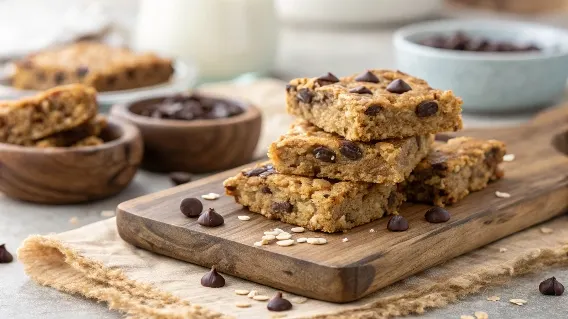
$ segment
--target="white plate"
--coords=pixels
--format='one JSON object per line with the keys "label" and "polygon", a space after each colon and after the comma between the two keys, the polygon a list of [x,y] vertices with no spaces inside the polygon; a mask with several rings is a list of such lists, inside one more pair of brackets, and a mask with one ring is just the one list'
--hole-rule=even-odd
{"label": "white plate", "polygon": [[[106,106],[119,103],[123,103],[134,100],[146,98],[154,96],[165,95],[176,92],[187,90],[196,84],[198,71],[196,67],[192,65],[188,65],[178,60],[174,62],[174,73],[170,81],[157,85],[134,89],[124,90],[119,91],[101,92],[97,95],[99,104]],[[40,91],[34,90],[25,90],[17,89],[8,85],[4,85],[0,84],[0,99],[15,99],[36,94]]]}

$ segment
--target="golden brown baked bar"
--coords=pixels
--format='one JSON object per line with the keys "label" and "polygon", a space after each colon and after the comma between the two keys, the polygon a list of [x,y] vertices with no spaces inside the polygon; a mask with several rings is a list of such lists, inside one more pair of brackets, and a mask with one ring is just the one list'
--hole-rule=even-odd
{"label": "golden brown baked bar", "polygon": [[173,73],[172,61],[150,53],[138,54],[124,48],[111,47],[102,43],[90,42],[81,42],[32,54],[15,64],[15,72],[12,78],[12,85],[16,88],[41,90],[64,84],[79,83],[94,87],[101,92],[137,88],[167,82]]}
{"label": "golden brown baked bar", "polygon": [[425,81],[398,71],[380,70],[370,70],[363,73],[339,79],[330,74],[317,78],[300,78],[292,80],[287,86],[287,109],[289,113],[303,118],[328,132],[338,134],[352,141],[368,141],[432,134],[445,131],[456,131],[462,128],[461,111],[462,100],[449,91],[432,89]]}
{"label": "golden brown baked bar", "polygon": [[338,181],[281,174],[277,173],[268,161],[253,168],[245,170],[234,177],[227,179],[224,183],[227,194],[235,197],[236,202],[247,207],[250,211],[261,214],[269,218],[304,227],[311,230],[318,230],[331,233],[349,229],[364,224],[381,217],[386,214],[396,214],[405,197],[395,184],[375,184],[371,183]]}
{"label": "golden brown baked bar", "polygon": [[33,146],[40,147],[67,147],[79,145],[97,145],[102,144],[102,139],[98,138],[101,132],[107,126],[107,121],[105,117],[101,115],[97,115],[95,118],[90,120],[84,124],[66,131],[60,132],[40,140],[34,142]]}
{"label": "golden brown baked bar", "polygon": [[406,194],[409,201],[425,202],[441,206],[453,204],[465,197],[471,192],[483,189],[487,186],[488,182],[503,177],[503,172],[498,166],[506,152],[505,143],[495,140],[482,140],[469,137],[459,137],[451,139],[446,143],[436,142],[427,157],[418,164],[408,179],[406,187]]}
{"label": "golden brown baked bar", "polygon": [[277,171],[281,173],[343,180],[379,183],[398,183],[403,181],[427,154],[433,141],[433,135],[426,135],[396,139],[391,139],[367,143],[353,142],[345,139],[336,134],[328,133],[305,121],[300,120],[293,124],[286,135],[281,136],[279,140],[271,144],[268,155]]}
{"label": "golden brown baked bar", "polygon": [[96,91],[92,88],[78,84],[53,88],[35,96],[14,101],[0,101],[0,142],[23,145],[29,145],[33,142],[51,135],[77,127],[93,118],[97,113],[98,105],[96,99]]}

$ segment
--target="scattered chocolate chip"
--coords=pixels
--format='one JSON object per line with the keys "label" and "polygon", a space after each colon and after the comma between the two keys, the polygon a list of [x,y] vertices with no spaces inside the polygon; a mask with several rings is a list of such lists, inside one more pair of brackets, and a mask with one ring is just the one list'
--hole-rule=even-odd
{"label": "scattered chocolate chip", "polygon": [[285,311],[289,310],[293,307],[291,302],[286,299],[284,299],[281,292],[277,292],[275,296],[269,301],[267,305],[267,309],[271,311]]}
{"label": "scattered chocolate chip", "polygon": [[389,84],[386,88],[386,90],[392,93],[402,94],[413,89],[406,82],[401,79],[396,79],[390,83]]}
{"label": "scattered chocolate chip", "polygon": [[171,181],[174,185],[178,185],[185,184],[191,182],[192,178],[192,174],[185,172],[172,172],[168,175]]}
{"label": "scattered chocolate chip", "polygon": [[447,222],[450,218],[450,213],[446,210],[443,208],[436,206],[434,206],[426,211],[425,216],[425,218],[428,222],[433,223],[440,223]]}
{"label": "scattered chocolate chip", "polygon": [[357,160],[361,159],[363,155],[363,151],[359,148],[357,144],[353,142],[345,140],[343,140],[342,142],[341,140],[340,153],[343,155],[347,158],[351,160]]}
{"label": "scattered chocolate chip", "polygon": [[82,66],[77,68],[76,73],[77,77],[82,78],[88,73],[88,67]]}
{"label": "scattered chocolate chip", "polygon": [[272,192],[269,187],[265,186],[261,188],[261,192],[265,194],[272,194]]}
{"label": "scattered chocolate chip", "polygon": [[437,102],[433,101],[423,101],[416,107],[415,114],[419,117],[426,117],[431,116],[437,113],[438,109],[438,105]]}
{"label": "scattered chocolate chip", "polygon": [[203,210],[203,205],[199,199],[195,198],[186,198],[181,201],[180,206],[180,210],[185,216],[193,218],[199,216]]}
{"label": "scattered chocolate chip", "polygon": [[330,149],[326,147],[322,146],[317,146],[319,147],[314,148],[312,152],[315,158],[324,162],[333,163],[335,163],[336,158],[336,154]]}
{"label": "scattered chocolate chip", "polygon": [[364,86],[358,86],[358,87],[351,89],[348,91],[349,93],[364,94],[372,94],[372,91],[366,87]]}
{"label": "scattered chocolate chip", "polygon": [[366,72],[359,75],[355,78],[355,81],[362,82],[379,83],[379,78],[370,71],[366,71]]}
{"label": "scattered chocolate chip", "polygon": [[293,206],[291,203],[287,202],[273,202],[271,206],[272,210],[273,211],[277,213],[288,213],[292,212],[293,208]]}
{"label": "scattered chocolate chip", "polygon": [[286,85],[286,91],[289,92],[292,90],[295,90],[296,88],[296,86],[295,85],[287,84]]}
{"label": "scattered chocolate chip", "polygon": [[387,229],[390,231],[395,232],[399,232],[408,230],[409,226],[408,222],[403,216],[397,215],[393,215],[389,220],[387,225]]}
{"label": "scattered chocolate chip", "polygon": [[6,249],[5,244],[1,244],[0,247],[0,263],[10,263],[13,261],[13,257],[11,253]]}
{"label": "scattered chocolate chip", "polygon": [[303,89],[298,90],[297,97],[301,102],[307,103],[311,103],[313,97],[313,93],[309,90],[305,88],[301,88]]}
{"label": "scattered chocolate chip", "polygon": [[271,174],[275,173],[275,171],[272,165],[266,165],[264,166],[258,167],[243,173],[244,176],[250,177],[254,176],[265,177]]}
{"label": "scattered chocolate chip", "polygon": [[551,295],[558,296],[562,295],[564,291],[564,287],[561,283],[557,281],[555,277],[551,277],[551,278],[545,280],[540,283],[539,287],[539,291],[544,295]]}
{"label": "scattered chocolate chip", "polygon": [[56,84],[62,84],[65,79],[65,74],[62,72],[56,72],[54,76],[54,80]]}
{"label": "scattered chocolate chip", "polygon": [[419,42],[420,44],[431,47],[442,49],[465,51],[506,52],[540,51],[541,49],[533,44],[520,45],[516,45],[512,43],[501,41],[494,41],[484,38],[474,38],[460,31],[459,31],[449,36],[436,35],[425,39]]}
{"label": "scattered chocolate chip", "polygon": [[379,105],[371,105],[365,110],[364,114],[370,116],[375,116],[379,114],[383,109],[383,107]]}
{"label": "scattered chocolate chip", "polygon": [[321,86],[323,86],[339,82],[339,80],[336,76],[329,72],[327,74],[319,77],[314,81],[317,83]]}
{"label": "scattered chocolate chip", "polygon": [[214,288],[219,288],[224,286],[225,284],[225,280],[216,270],[215,266],[213,266],[210,271],[201,278],[201,285],[205,287]]}
{"label": "scattered chocolate chip", "polygon": [[210,227],[216,227],[224,224],[224,217],[219,214],[212,208],[210,208],[205,212],[200,215],[198,219],[198,223],[203,226]]}

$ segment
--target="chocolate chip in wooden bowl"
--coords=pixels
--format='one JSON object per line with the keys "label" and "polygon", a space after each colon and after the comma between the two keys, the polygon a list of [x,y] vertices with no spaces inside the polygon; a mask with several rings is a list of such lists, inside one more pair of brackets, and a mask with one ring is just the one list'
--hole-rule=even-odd
{"label": "chocolate chip in wooden bowl", "polygon": [[563,294],[564,292],[564,287],[560,282],[559,283],[555,277],[551,277],[551,278],[545,280],[540,283],[539,287],[539,291],[544,295],[548,295],[559,296]]}
{"label": "chocolate chip in wooden bowl", "polygon": [[10,263],[13,261],[13,257],[11,253],[6,249],[5,244],[1,244],[0,247],[0,263]]}
{"label": "chocolate chip in wooden bowl", "polygon": [[307,103],[311,103],[311,102],[313,98],[313,93],[309,90],[305,88],[301,88],[303,89],[298,90],[297,97],[301,102]]}
{"label": "chocolate chip in wooden bowl", "polygon": [[201,278],[201,285],[205,287],[214,288],[219,288],[224,286],[225,284],[225,280],[217,271],[215,267],[216,266],[213,266],[210,271]]}
{"label": "chocolate chip in wooden bowl", "polygon": [[364,114],[370,116],[375,116],[379,114],[383,109],[383,107],[379,105],[371,105],[365,110]]}
{"label": "chocolate chip in wooden bowl", "polygon": [[321,86],[323,86],[339,82],[340,81],[336,76],[329,72],[327,74],[319,77],[314,81],[317,83]]}
{"label": "chocolate chip in wooden bowl", "polygon": [[312,153],[316,159],[323,161],[323,162],[334,163],[336,162],[336,156],[335,152],[328,148],[324,146],[319,146],[315,148],[314,148],[312,152]]}
{"label": "chocolate chip in wooden bowl", "polygon": [[416,107],[415,114],[419,117],[428,117],[436,114],[438,110],[438,103],[434,101],[423,101]]}
{"label": "chocolate chip in wooden bowl", "polygon": [[387,229],[390,231],[395,232],[400,232],[408,230],[409,226],[408,222],[403,216],[399,215],[393,215],[389,220],[387,225]]}
{"label": "chocolate chip in wooden bowl", "polygon": [[192,174],[185,172],[171,172],[169,175],[170,181],[171,179],[172,184],[177,185],[175,186],[185,184],[191,182],[192,178]]}
{"label": "chocolate chip in wooden bowl", "polygon": [[203,205],[199,199],[195,198],[186,198],[181,201],[180,206],[180,211],[186,216],[192,218],[199,217],[199,216],[203,210]]}
{"label": "chocolate chip in wooden bowl", "polygon": [[354,88],[349,90],[348,92],[350,93],[363,94],[372,94],[372,91],[366,87],[364,86],[358,86]]}
{"label": "chocolate chip in wooden bowl", "polygon": [[270,300],[267,305],[267,309],[271,311],[286,311],[292,309],[292,303],[283,297],[281,292],[277,292],[275,296],[271,299]]}
{"label": "chocolate chip in wooden bowl", "polygon": [[449,212],[445,209],[441,207],[435,206],[426,211],[425,215],[425,219],[429,222],[432,223],[440,223],[447,222],[450,218],[451,217]]}
{"label": "chocolate chip in wooden bowl", "polygon": [[198,223],[203,226],[208,227],[215,227],[220,226],[224,224],[224,217],[219,214],[213,208],[209,208],[208,211],[205,212],[200,215],[198,219]]}
{"label": "chocolate chip in wooden bowl", "polygon": [[355,81],[360,82],[380,83],[378,82],[380,81],[378,77],[370,71],[366,71],[366,72],[359,75],[355,78]]}
{"label": "chocolate chip in wooden bowl", "polygon": [[293,211],[293,206],[291,203],[287,202],[273,202],[271,206],[273,212],[278,213],[289,213]]}
{"label": "chocolate chip in wooden bowl", "polygon": [[401,94],[409,91],[413,89],[406,82],[401,79],[396,79],[387,85],[386,90],[392,93],[394,93]]}
{"label": "chocolate chip in wooden bowl", "polygon": [[362,158],[363,156],[363,151],[359,148],[357,144],[353,142],[347,140],[343,140],[342,142],[341,140],[340,152],[342,155],[351,160],[358,160]]}

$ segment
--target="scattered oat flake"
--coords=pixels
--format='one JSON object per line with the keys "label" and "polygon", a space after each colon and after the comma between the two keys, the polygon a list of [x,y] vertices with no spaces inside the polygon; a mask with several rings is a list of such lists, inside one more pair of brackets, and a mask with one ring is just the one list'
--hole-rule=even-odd
{"label": "scattered oat flake", "polygon": [[238,302],[234,305],[237,307],[242,308],[246,308],[251,307],[251,304],[247,302]]}
{"label": "scattered oat flake", "polygon": [[263,246],[263,243],[261,242],[255,242],[253,245],[257,247],[259,247]]}
{"label": "scattered oat flake", "polygon": [[478,319],[488,319],[488,314],[486,312],[480,311],[478,311],[474,313],[475,317]]}
{"label": "scattered oat flake", "polygon": [[250,216],[238,216],[238,219],[242,221],[247,221],[251,219]]}
{"label": "scattered oat flake", "polygon": [[374,229],[370,229],[369,231],[370,233],[374,233],[376,231]]}
{"label": "scattered oat flake", "polygon": [[292,239],[288,239],[286,240],[280,240],[276,242],[277,245],[282,246],[290,246],[294,244],[296,242]]}
{"label": "scattered oat flake", "polygon": [[269,235],[276,236],[280,233],[273,231],[268,231],[264,232],[265,235]]}
{"label": "scattered oat flake", "polygon": [[308,298],[302,297],[293,297],[295,298],[291,298],[290,300],[292,303],[301,304],[302,304],[308,301]]}
{"label": "scattered oat flake", "polygon": [[497,197],[502,198],[509,198],[512,196],[508,193],[504,192],[496,191],[495,194]]}
{"label": "scattered oat flake", "polygon": [[235,294],[240,295],[248,295],[250,291],[249,290],[241,289],[237,289],[236,291],[235,289]]}
{"label": "scattered oat flake", "polygon": [[299,238],[296,240],[298,243],[303,243],[307,242],[307,238],[303,237]]}
{"label": "scattered oat flake", "polygon": [[541,227],[540,230],[543,234],[548,234],[553,233],[554,230],[551,228],[545,227]]}
{"label": "scattered oat flake", "polygon": [[470,315],[462,315],[461,314],[460,319],[474,319],[476,318]]}
{"label": "scattered oat flake", "polygon": [[252,290],[248,293],[247,297],[249,298],[252,298],[258,294],[256,290]]}
{"label": "scattered oat flake", "polygon": [[276,236],[272,235],[264,235],[262,238],[262,240],[265,240],[270,241],[276,239]]}
{"label": "scattered oat flake", "polygon": [[488,302],[489,301],[495,301],[493,302],[498,301],[500,300],[500,297],[498,296],[489,296],[491,297],[487,297]]}
{"label": "scattered oat flake", "polygon": [[306,243],[318,245],[326,244],[327,242],[328,241],[324,238],[308,238]]}
{"label": "scattered oat flake", "polygon": [[344,238],[343,237],[342,242],[347,242],[350,240],[348,238]]}
{"label": "scattered oat flake", "polygon": [[221,197],[220,196],[220,195],[216,193],[210,193],[200,196],[204,199],[209,200],[215,200]]}
{"label": "scattered oat flake", "polygon": [[295,233],[301,233],[305,231],[306,230],[302,227],[293,227],[295,228],[291,228],[291,231]]}
{"label": "scattered oat flake", "polygon": [[513,154],[507,154],[503,156],[503,161],[508,162],[510,162],[514,160],[515,159],[515,155]]}
{"label": "scattered oat flake", "polygon": [[285,231],[279,228],[275,228],[273,231],[279,233],[277,234],[281,233],[284,233]]}
{"label": "scattered oat flake", "polygon": [[79,221],[79,219],[75,216],[74,216],[69,219],[69,223],[73,224],[77,224]]}
{"label": "scattered oat flake", "polygon": [[527,303],[527,301],[522,299],[510,299],[509,302],[517,305],[521,306]]}
{"label": "scattered oat flake", "polygon": [[271,319],[285,318],[288,315],[284,314],[273,314],[272,316],[271,314]]}
{"label": "scattered oat flake", "polygon": [[291,238],[292,236],[292,235],[286,232],[285,232],[278,234],[276,237],[276,239],[281,240],[286,240]]}
{"label": "scattered oat flake", "polygon": [[505,248],[500,248],[499,251],[501,253],[503,253],[507,251],[509,249]]}
{"label": "scattered oat flake", "polygon": [[101,217],[111,217],[115,216],[115,213],[116,212],[108,210],[110,211],[103,211],[100,213]]}
{"label": "scattered oat flake", "polygon": [[252,298],[253,299],[257,301],[266,301],[270,299],[271,298],[265,295],[257,295]]}

